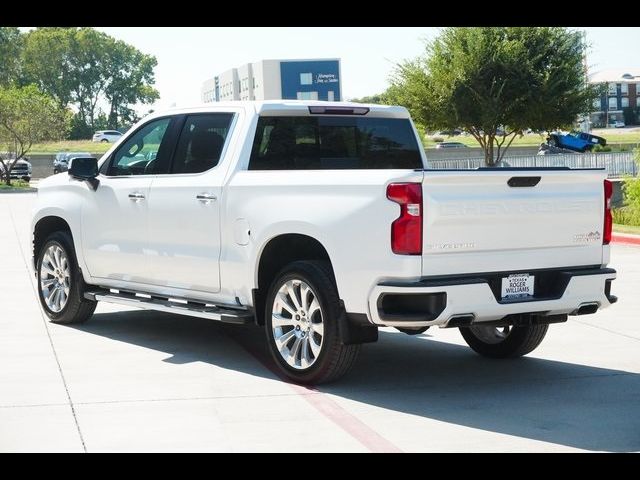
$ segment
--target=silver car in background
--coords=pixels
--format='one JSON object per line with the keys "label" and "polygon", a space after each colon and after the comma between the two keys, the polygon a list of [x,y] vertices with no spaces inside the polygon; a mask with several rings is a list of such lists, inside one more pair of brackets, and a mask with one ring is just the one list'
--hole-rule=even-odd
{"label": "silver car in background", "polygon": [[93,155],[87,152],[60,152],[56,154],[53,163],[53,173],[55,174],[67,171],[71,159],[79,157],[92,157]]}

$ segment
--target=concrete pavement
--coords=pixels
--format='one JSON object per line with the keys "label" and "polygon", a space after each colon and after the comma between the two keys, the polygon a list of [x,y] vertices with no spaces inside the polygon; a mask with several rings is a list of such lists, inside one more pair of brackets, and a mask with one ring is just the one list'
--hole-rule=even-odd
{"label": "concrete pavement", "polygon": [[0,195],[0,376],[0,451],[357,451],[640,451],[640,295],[640,247],[613,246],[612,265],[620,273],[612,289],[621,302],[595,316],[572,317],[567,324],[552,325],[543,345],[524,359],[494,362],[477,356],[465,345],[458,331],[433,329],[414,338],[385,328],[377,344],[365,345],[354,371],[339,383],[312,390],[284,383],[272,372],[262,333],[258,328],[221,325],[199,319],[99,304],[94,317],[84,325],[64,326],[48,323],[37,302],[30,266],[30,211],[35,194]]}

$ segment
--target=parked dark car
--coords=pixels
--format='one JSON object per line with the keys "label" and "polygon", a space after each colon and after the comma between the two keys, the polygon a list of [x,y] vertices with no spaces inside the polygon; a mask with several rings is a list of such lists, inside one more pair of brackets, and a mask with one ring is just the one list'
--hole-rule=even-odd
{"label": "parked dark car", "polygon": [[94,156],[87,152],[60,152],[56,154],[53,163],[53,170],[54,174],[67,171],[69,163],[72,158],[81,157],[89,157]]}
{"label": "parked dark car", "polygon": [[559,132],[551,133],[547,139],[548,146],[557,147],[582,153],[587,151],[591,151],[596,145],[606,146],[606,139],[598,136],[582,132],[573,131],[565,135]]}
{"label": "parked dark car", "polygon": [[435,134],[438,136],[454,136],[462,134],[462,130],[457,128],[456,128],[452,130],[446,130],[440,131]]}
{"label": "parked dark car", "polygon": [[[21,158],[15,163],[11,169],[10,174],[11,179],[21,179],[29,183],[32,173],[32,166],[27,158]],[[10,159],[3,162],[8,166],[14,160]],[[4,169],[0,163],[0,173],[4,174]]]}

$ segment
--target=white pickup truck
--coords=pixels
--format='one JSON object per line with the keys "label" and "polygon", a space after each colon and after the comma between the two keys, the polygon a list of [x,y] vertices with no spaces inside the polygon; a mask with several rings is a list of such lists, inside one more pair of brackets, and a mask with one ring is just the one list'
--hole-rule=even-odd
{"label": "white pickup truck", "polygon": [[603,170],[483,168],[471,171],[431,170],[408,111],[402,107],[326,102],[275,101],[222,103],[153,114],[138,123],[101,158],[75,158],[68,171],[40,181],[32,225],[34,266],[43,310],[54,323],[71,323],[87,321],[99,301],[171,312],[225,322],[263,324],[273,358],[284,374],[299,383],[322,383],[341,377],[353,363],[362,343],[377,341],[378,327],[389,326],[411,335],[432,327],[458,327],[467,343],[479,354],[496,358],[526,355],[540,344],[550,323],[566,322],[568,315],[592,314],[616,301],[610,290],[617,273],[606,266],[609,260],[611,186]]}

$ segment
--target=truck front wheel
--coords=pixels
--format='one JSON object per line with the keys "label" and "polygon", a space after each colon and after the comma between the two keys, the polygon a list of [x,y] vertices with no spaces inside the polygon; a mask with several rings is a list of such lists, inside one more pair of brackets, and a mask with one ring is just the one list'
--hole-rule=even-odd
{"label": "truck front wheel", "polygon": [[477,325],[459,328],[465,341],[473,350],[481,355],[492,358],[510,358],[522,356],[532,352],[541,343],[545,336],[548,329],[548,324],[540,324],[542,325],[520,326],[511,326],[501,327]]}
{"label": "truck front wheel", "polygon": [[354,363],[361,345],[343,345],[337,325],[344,313],[340,303],[336,286],[328,262],[316,261],[295,261],[281,270],[272,284],[267,297],[265,316],[266,333],[271,353],[280,370],[288,377],[297,383],[310,384],[326,383],[337,379],[346,373]]}
{"label": "truck front wheel", "polygon": [[37,265],[38,297],[45,312],[52,322],[64,324],[79,323],[86,321],[94,312],[97,302],[88,300],[83,297],[85,286],[80,269],[78,267],[71,237],[67,232],[59,231],[51,234],[44,243],[38,254]]}

